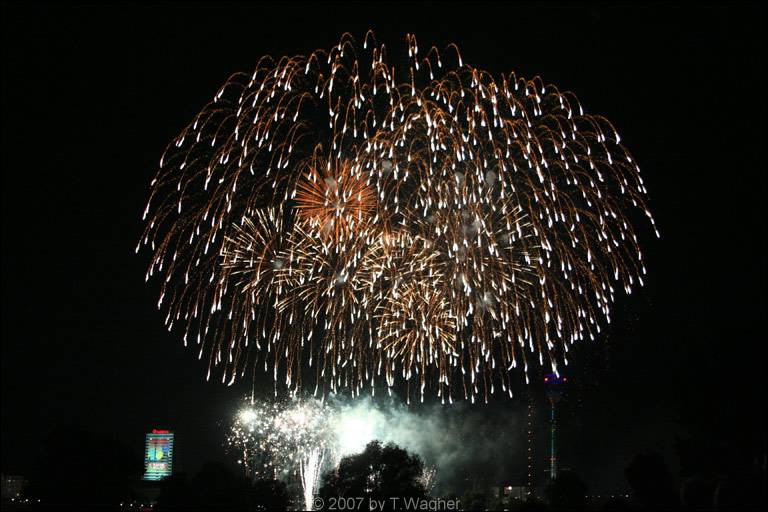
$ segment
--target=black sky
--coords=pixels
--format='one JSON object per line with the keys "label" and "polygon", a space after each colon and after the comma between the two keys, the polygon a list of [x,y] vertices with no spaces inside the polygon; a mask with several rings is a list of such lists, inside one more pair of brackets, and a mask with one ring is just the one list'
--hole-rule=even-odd
{"label": "black sky", "polygon": [[[144,283],[148,254],[134,255],[149,184],[166,144],[212,96],[232,72],[252,69],[260,56],[303,53],[333,45],[345,30],[359,37],[370,27],[395,52],[403,52],[406,33],[415,33],[423,47],[457,42],[467,63],[494,73],[513,71],[575,92],[587,110],[610,118],[641,166],[662,238],[642,237],[649,275],[646,287],[618,302],[613,326],[597,347],[579,347],[573,372],[576,381],[563,434],[563,459],[598,489],[623,485],[622,468],[636,452],[659,448],[674,462],[671,447],[675,433],[698,433],[737,446],[759,439],[764,424],[765,256],[764,10],[755,4],[719,5],[503,3],[387,4],[270,5],[140,5],[3,6],[2,164],[2,472],[25,472],[34,443],[58,425],[74,422],[108,432],[140,451],[145,429],[164,426],[177,431],[181,466],[193,471],[204,460],[222,457],[220,420],[229,415],[248,383],[232,388],[204,380],[204,365],[163,327],[163,316],[156,311],[157,282]],[[514,400],[462,409],[462,413],[492,420],[521,412],[525,402]],[[523,467],[514,459],[504,467]]]}

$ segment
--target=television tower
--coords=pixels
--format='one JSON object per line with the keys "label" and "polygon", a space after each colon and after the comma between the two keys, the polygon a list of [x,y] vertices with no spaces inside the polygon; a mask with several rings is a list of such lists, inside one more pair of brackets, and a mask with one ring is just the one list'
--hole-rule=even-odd
{"label": "television tower", "polygon": [[566,377],[555,374],[548,374],[544,376],[544,381],[546,388],[546,393],[550,406],[550,418],[549,475],[551,480],[556,480],[558,471],[557,456],[557,405],[562,397],[563,393],[563,386],[567,380]]}

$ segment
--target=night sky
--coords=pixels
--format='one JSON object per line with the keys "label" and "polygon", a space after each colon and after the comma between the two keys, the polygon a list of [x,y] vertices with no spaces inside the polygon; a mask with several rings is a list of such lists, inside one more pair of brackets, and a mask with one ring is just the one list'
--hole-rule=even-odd
{"label": "night sky", "polygon": [[[198,362],[196,349],[184,350],[178,332],[168,333],[156,308],[158,281],[143,282],[149,253],[133,254],[142,231],[141,214],[163,149],[234,71],[251,71],[260,56],[304,53],[334,45],[345,31],[361,38],[369,27],[391,50],[393,60],[405,53],[405,33],[414,33],[423,47],[457,42],[467,63],[496,73],[512,71],[575,92],[587,111],[610,118],[642,169],[661,240],[643,223],[639,228],[648,270],[647,286],[628,297],[620,293],[610,331],[596,343],[579,345],[572,369],[573,385],[563,419],[561,461],[579,472],[594,491],[624,488],[623,469],[635,453],[660,449],[674,467],[674,435],[696,435],[736,448],[761,441],[765,404],[765,191],[764,10],[749,4],[733,6],[598,5],[422,4],[418,7],[389,2],[380,6],[349,4],[274,6],[205,5],[39,7],[3,5],[2,157],[2,472],[26,473],[37,442],[58,426],[74,423],[108,433],[141,453],[144,433],[154,427],[176,430],[179,468],[194,472],[205,460],[222,459],[223,424],[251,383],[230,386],[204,381],[206,361]],[[513,400],[494,400],[490,405],[455,406],[455,414],[470,422],[498,426],[502,449],[484,457],[514,480],[524,473],[523,395]],[[271,377],[263,374],[260,387],[271,390]]]}

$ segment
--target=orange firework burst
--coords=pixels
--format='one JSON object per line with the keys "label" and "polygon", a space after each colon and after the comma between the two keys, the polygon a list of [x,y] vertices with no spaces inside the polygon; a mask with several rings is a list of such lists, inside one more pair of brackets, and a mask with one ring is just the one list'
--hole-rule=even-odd
{"label": "orange firework burst", "polygon": [[326,172],[320,173],[313,165],[298,184],[295,198],[298,218],[308,221],[312,231],[339,241],[350,238],[354,230],[364,228],[370,220],[370,215],[375,207],[375,192],[357,170],[347,161],[340,161]]}
{"label": "orange firework burst", "polygon": [[630,210],[639,209],[653,225],[638,167],[613,125],[604,117],[585,112],[575,96],[537,78],[528,81],[512,73],[495,76],[465,64],[455,45],[421,54],[415,36],[407,36],[407,65],[390,66],[384,49],[369,31],[359,45],[346,33],[337,46],[303,56],[260,59],[252,74],[235,73],[169,146],[161,160],[145,212],[147,226],[140,243],[153,251],[147,277],[164,272],[158,307],[165,310],[168,330],[181,324],[185,344],[190,336],[209,359],[209,375],[218,366],[223,381],[231,383],[248,369],[263,368],[295,392],[309,379],[316,392],[392,388],[400,378],[408,391],[417,386],[422,397],[431,383],[441,399],[487,397],[498,390],[511,395],[511,379],[520,364],[526,379],[533,363],[557,373],[574,342],[595,337],[609,320],[617,288],[630,293],[646,273]]}

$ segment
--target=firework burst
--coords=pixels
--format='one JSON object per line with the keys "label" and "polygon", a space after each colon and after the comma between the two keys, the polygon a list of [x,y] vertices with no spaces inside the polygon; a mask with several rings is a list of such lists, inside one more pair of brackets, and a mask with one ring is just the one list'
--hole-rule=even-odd
{"label": "firework burst", "polygon": [[[334,243],[338,243],[359,237],[361,232],[367,230],[372,212],[375,206],[375,194],[372,188],[359,173],[351,172],[349,161],[342,161],[331,171],[321,174],[314,165],[298,183],[295,198],[298,221],[307,221],[310,227],[310,235],[314,237],[322,237]],[[321,162],[316,163],[321,166]]]}
{"label": "firework burst", "polygon": [[180,324],[185,343],[192,340],[209,359],[208,376],[218,366],[223,381],[231,383],[249,369],[263,368],[296,393],[308,380],[318,394],[347,389],[355,396],[365,388],[392,387],[400,378],[422,396],[430,383],[442,399],[486,397],[500,389],[511,396],[510,376],[519,364],[527,380],[531,361],[549,366],[557,373],[574,341],[595,337],[608,321],[618,288],[630,293],[646,273],[630,213],[634,209],[652,221],[639,169],[611,123],[602,116],[585,113],[573,93],[510,73],[496,77],[464,63],[455,44],[442,53],[433,47],[423,56],[414,36],[407,36],[408,63],[397,70],[388,63],[386,50],[369,31],[360,46],[347,34],[330,51],[318,50],[307,56],[260,59],[253,74],[235,73],[165,151],[145,210],[146,230],[140,243],[153,250],[147,276],[163,275],[158,307],[165,310],[168,330]]}
{"label": "firework burst", "polygon": [[312,510],[312,499],[317,489],[322,469],[335,452],[335,440],[331,427],[331,411],[321,400],[294,400],[266,403],[249,400],[246,406],[240,410],[230,430],[227,444],[243,455],[239,461],[251,478],[285,479],[294,475],[300,483],[305,510]]}

